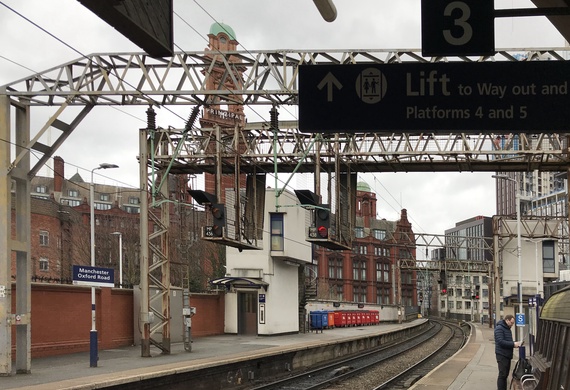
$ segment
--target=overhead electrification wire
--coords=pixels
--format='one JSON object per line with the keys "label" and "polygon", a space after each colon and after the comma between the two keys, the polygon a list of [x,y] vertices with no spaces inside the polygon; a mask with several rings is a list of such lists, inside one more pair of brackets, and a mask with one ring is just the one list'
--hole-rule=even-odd
{"label": "overhead electrification wire", "polygon": [[[89,57],[52,33],[39,25],[19,12],[4,3],[5,2],[0,1],[0,5],[2,5],[17,15],[65,46],[78,54],[89,61]],[[138,92],[154,105],[165,108],[165,109],[179,118],[185,120],[181,115],[170,109],[166,106],[156,101],[150,96],[144,93],[138,88],[134,86],[116,74],[115,77]],[[199,36],[207,42],[208,42],[203,35],[199,33],[196,29],[177,13],[173,13],[178,17]],[[193,1],[214,21],[219,24],[219,23],[206,9],[195,0]],[[35,71],[5,57],[1,56],[4,59],[33,72],[36,73]],[[263,120],[265,120],[264,116],[251,107],[247,107]],[[144,123],[144,120],[136,116],[111,106],[119,111],[138,119]],[[280,107],[288,112],[292,117],[297,118],[296,115],[288,111],[285,106]],[[240,44],[248,54],[253,55],[241,42]],[[177,45],[175,46],[183,52],[185,51]],[[271,172],[264,172],[266,173],[271,175]],[[286,182],[280,180],[281,184]],[[218,50],[219,54],[224,54]],[[230,90],[226,91],[231,94]],[[233,63],[232,66],[236,66]],[[220,142],[217,139],[216,142]],[[220,24],[222,28],[224,27]]]}
{"label": "overhead electrification wire", "polygon": [[[199,3],[195,0],[194,3],[207,15],[225,31],[228,36],[231,36],[230,32],[226,30],[223,24],[222,24],[207,10]],[[179,14],[174,11],[174,14],[185,24],[191,29],[201,38],[207,43],[209,43],[207,39],[195,28]],[[252,56],[253,55],[241,41],[240,45],[245,52]],[[260,114],[252,107],[247,107],[262,119],[265,120],[265,118]],[[292,117],[298,120],[297,116],[286,110]],[[391,207],[399,213],[402,210],[396,210],[391,203],[388,203]],[[383,186],[387,193],[394,198],[387,188]],[[176,46],[180,51],[184,52],[184,49],[183,49],[177,45]],[[408,214],[411,220],[415,222],[412,217]],[[219,50],[217,50],[219,54],[224,54]],[[270,172],[266,172],[264,173],[271,174]],[[233,91],[226,90],[231,93]],[[367,172],[373,174],[375,172]],[[420,226],[416,222],[416,226]],[[331,196],[329,193],[329,200]],[[279,181],[283,184],[282,180]],[[273,78],[275,76],[272,74]],[[381,194],[376,194],[379,196]]]}
{"label": "overhead electrification wire", "polygon": [[[230,32],[225,29],[224,25],[220,23],[217,19],[196,0],[193,0],[196,5],[207,15],[216,23],[218,23],[223,30],[230,36]],[[174,12],[175,15],[190,28],[199,36],[203,39],[208,43],[204,36],[201,34],[189,23],[180,15],[178,13]],[[382,183],[382,186],[389,195],[395,200],[398,205],[399,203],[385,186]],[[240,45],[244,50],[244,51],[251,55],[253,55],[241,41]],[[411,216],[411,214],[408,214],[411,220],[422,230],[421,226]],[[263,119],[265,118],[251,107],[249,107],[253,112]],[[388,203],[393,209],[399,213],[402,211],[400,210],[396,210],[392,204]],[[297,116],[286,110],[293,117],[298,120]],[[370,173],[374,175],[376,174],[370,171],[368,172],[362,172],[365,173]],[[219,50],[217,51],[222,54]],[[183,51],[180,47],[179,49]],[[374,177],[376,181],[376,177],[374,176]],[[331,194],[329,194],[330,199]],[[381,194],[376,194],[379,196]]]}

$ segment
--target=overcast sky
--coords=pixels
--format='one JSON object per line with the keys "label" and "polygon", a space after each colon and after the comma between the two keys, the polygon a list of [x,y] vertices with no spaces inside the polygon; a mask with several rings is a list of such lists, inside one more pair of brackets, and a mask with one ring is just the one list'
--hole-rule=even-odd
{"label": "overcast sky", "polygon": [[[334,0],[338,13],[337,19],[331,23],[324,22],[311,0],[174,0],[175,45],[187,51],[203,50],[207,44],[207,32],[214,21],[225,23],[233,27],[242,50],[283,49],[419,49],[421,41],[420,0],[383,1],[379,0]],[[79,58],[82,54],[120,52],[137,52],[141,50],[75,0],[0,0],[0,86]],[[396,220],[402,208],[406,208],[415,231],[440,235],[457,222],[478,215],[492,216],[495,212],[495,193],[492,173],[382,173],[361,176],[378,195],[378,217]],[[96,182],[138,187],[138,129],[146,126],[145,106],[120,108],[96,107],[56,153],[66,161],[66,179],[78,172],[89,182],[91,170],[102,162],[117,163],[121,168],[104,171],[105,177],[96,176]],[[522,18],[502,18],[496,20],[495,47],[500,48],[564,47],[564,39],[544,17]],[[45,123],[55,109],[32,109],[32,131]],[[164,110],[157,109],[157,124],[182,128],[184,124],[180,118],[165,115]],[[530,1],[495,0],[495,8],[520,8],[533,6]],[[191,108],[180,108],[180,115],[186,119]],[[254,122],[268,119],[268,113],[260,112],[265,118],[247,118]],[[59,41],[34,25],[30,21],[57,37]],[[46,167],[39,175],[51,175]]]}

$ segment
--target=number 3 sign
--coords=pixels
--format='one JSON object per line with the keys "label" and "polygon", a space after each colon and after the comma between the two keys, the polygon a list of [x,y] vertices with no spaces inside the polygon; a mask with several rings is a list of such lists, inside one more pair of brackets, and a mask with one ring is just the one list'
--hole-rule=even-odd
{"label": "number 3 sign", "polygon": [[491,55],[495,53],[494,42],[494,0],[421,0],[422,30],[422,56],[475,55]]}

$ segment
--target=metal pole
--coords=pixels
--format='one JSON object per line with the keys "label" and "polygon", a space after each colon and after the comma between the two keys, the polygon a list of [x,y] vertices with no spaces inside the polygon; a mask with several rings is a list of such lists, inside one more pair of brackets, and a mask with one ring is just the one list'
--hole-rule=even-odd
{"label": "metal pole", "polygon": [[114,232],[110,234],[119,236],[119,274],[120,288],[124,287],[123,286],[123,261],[122,240],[122,233],[120,232]]}
{"label": "metal pole", "polygon": [[[91,267],[95,267],[95,227],[94,204],[94,171],[100,169],[118,168],[118,165],[106,163],[101,163],[98,167],[91,169],[90,196],[90,217],[91,261],[90,263]],[[90,335],[90,367],[97,367],[98,355],[98,339],[96,327],[96,300],[95,287],[91,286],[91,311],[92,323]]]}
{"label": "metal pole", "polygon": [[[515,180],[516,186],[517,186],[516,191],[517,232],[517,250],[518,272],[518,280],[517,284],[519,307],[519,313],[522,314],[523,313],[522,290],[522,264],[521,241],[521,221],[520,198],[520,191],[519,184],[518,180]],[[523,326],[518,326],[518,340],[520,343],[523,339]]]}
{"label": "metal pole", "polygon": [[122,235],[123,234],[119,233],[119,266],[120,284],[120,288],[123,288],[123,258],[122,239]]}
{"label": "metal pole", "polygon": [[[91,286],[91,320],[90,343],[90,367],[97,367],[98,353],[96,322],[96,304],[95,287]],[[90,195],[90,228],[91,250],[91,261],[90,263],[91,267],[95,267],[95,229],[94,206],[94,180],[93,175],[95,170],[101,169],[98,167],[91,170]]]}

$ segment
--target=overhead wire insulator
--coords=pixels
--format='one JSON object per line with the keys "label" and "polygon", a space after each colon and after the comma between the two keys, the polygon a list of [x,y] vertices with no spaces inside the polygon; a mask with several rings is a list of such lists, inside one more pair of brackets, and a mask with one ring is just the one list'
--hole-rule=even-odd
{"label": "overhead wire insulator", "polygon": [[275,107],[271,107],[273,108],[270,111],[270,123],[272,130],[277,130],[279,129],[278,122],[278,116],[279,114],[276,108]]}
{"label": "overhead wire insulator", "polygon": [[186,133],[191,130],[198,116],[200,106],[198,105],[199,106],[195,106],[192,111],[188,120],[185,125],[184,133]]}
{"label": "overhead wire insulator", "polygon": [[146,112],[147,114],[147,129],[156,129],[156,113],[152,107],[151,105],[147,110]]}

